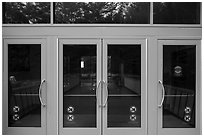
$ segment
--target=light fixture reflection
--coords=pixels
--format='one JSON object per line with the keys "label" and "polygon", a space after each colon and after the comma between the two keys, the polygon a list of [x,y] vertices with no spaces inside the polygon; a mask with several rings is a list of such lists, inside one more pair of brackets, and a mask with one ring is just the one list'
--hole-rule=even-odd
{"label": "light fixture reflection", "polygon": [[81,68],[84,68],[84,61],[82,59],[81,64]]}

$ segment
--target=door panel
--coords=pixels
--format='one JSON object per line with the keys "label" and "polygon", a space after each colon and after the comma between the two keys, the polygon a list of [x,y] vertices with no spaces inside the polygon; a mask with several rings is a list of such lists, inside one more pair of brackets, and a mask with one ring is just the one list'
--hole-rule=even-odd
{"label": "door panel", "polygon": [[138,40],[126,39],[122,40],[110,39],[104,39],[104,48],[103,59],[106,61],[103,61],[103,78],[104,82],[103,91],[103,113],[104,121],[103,119],[104,124],[103,129],[104,127],[103,134],[146,134],[146,80],[146,40]]}
{"label": "door panel", "polygon": [[199,124],[196,120],[199,116],[197,108],[198,102],[199,100],[198,95],[200,94],[199,85],[200,81],[197,74],[199,69],[198,63],[199,43],[198,41],[181,41],[160,41],[159,46],[159,65],[162,69],[159,70],[160,85],[161,85],[158,89],[158,94],[161,95],[162,90],[162,98],[160,95],[159,99],[162,100],[159,106],[159,133],[164,134],[169,134],[169,132],[176,134],[197,134],[200,132],[194,132],[199,129]]}
{"label": "door panel", "polygon": [[100,134],[100,111],[99,107],[100,99],[99,100],[100,94],[100,89],[101,85],[99,84],[100,80],[100,75],[99,71],[100,71],[99,65],[100,59],[100,54],[99,50],[100,40],[95,39],[77,40],[70,39],[65,40],[61,39],[60,42],[60,88],[59,99],[60,103],[59,108],[59,118],[60,134]]}
{"label": "door panel", "polygon": [[9,85],[8,89],[8,106],[9,110],[8,111],[9,115],[8,119],[9,123],[9,127],[40,127],[41,125],[41,106],[40,101],[38,98],[38,89],[40,85],[41,81],[41,45],[39,44],[8,44],[8,84]]}
{"label": "door panel", "polygon": [[108,128],[117,128],[121,127],[123,128],[130,127],[128,128],[135,127],[141,127],[141,97],[135,96],[109,96],[108,107]]}
{"label": "door panel", "polygon": [[6,125],[5,126],[5,130],[6,134],[46,134],[46,107],[40,103],[46,103],[46,97],[45,80],[42,84],[41,82],[45,77],[45,45],[43,40],[25,39],[6,39],[4,42],[4,67],[5,65],[4,72],[4,78],[7,83],[4,88],[4,102],[8,105],[4,106],[5,111],[7,108],[7,115],[5,112],[7,118],[5,121]]}
{"label": "door panel", "polygon": [[68,45],[64,44],[63,47],[63,115],[64,113],[63,127],[96,127],[96,45]]}
{"label": "door panel", "polygon": [[108,45],[108,97],[108,128],[115,127],[141,127],[141,45]]}

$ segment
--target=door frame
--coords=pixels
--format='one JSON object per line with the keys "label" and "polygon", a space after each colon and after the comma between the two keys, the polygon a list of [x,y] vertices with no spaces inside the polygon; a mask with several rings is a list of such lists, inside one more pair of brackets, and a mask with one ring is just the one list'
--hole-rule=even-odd
{"label": "door frame", "polygon": [[[44,78],[46,81],[46,41],[45,39],[33,38],[7,38],[3,39],[3,106],[3,111],[2,115],[3,119],[2,122],[3,130],[3,134],[16,135],[21,135],[25,134],[26,135],[28,134],[33,135],[37,135],[46,134],[47,130],[47,126],[46,128],[47,122],[47,114],[46,110],[47,110],[46,106],[44,107],[43,108],[41,104],[41,127],[8,127],[8,44],[41,44],[41,82]],[[42,86],[42,99],[46,104],[47,97],[46,86]]]}
{"label": "door frame", "polygon": [[[103,68],[103,78],[102,76],[103,81],[107,81],[107,60],[108,52],[108,44],[140,44],[141,46],[141,128],[134,127],[128,128],[108,128],[107,125],[107,112],[108,102],[105,108],[103,108],[103,132],[101,132],[105,135],[108,134],[117,135],[115,134],[122,135],[128,135],[126,134],[132,135],[147,134],[147,39],[143,39],[125,38],[120,39],[114,38],[107,38],[103,39],[103,60],[102,64]],[[106,99],[104,98],[107,97],[108,93],[104,91],[105,88],[104,88],[102,94],[102,95],[103,104]]]}
{"label": "door frame", "polygon": [[72,38],[61,38],[58,40],[59,50],[59,63],[58,61],[59,67],[59,72],[58,70],[59,76],[59,82],[58,86],[59,90],[58,97],[58,112],[58,128],[59,134],[63,134],[63,135],[67,134],[72,135],[89,135],[94,134],[92,135],[101,134],[101,111],[100,107],[101,101],[100,102],[101,94],[101,88],[99,88],[98,93],[96,96],[97,100],[96,101],[96,117],[97,115],[96,122],[96,128],[86,128],[88,127],[82,128],[74,127],[68,128],[70,127],[64,128],[63,127],[63,86],[63,45],[66,44],[78,44],[82,45],[91,44],[95,44],[96,46],[97,66],[96,67],[97,73],[96,71],[97,86],[98,88],[99,83],[101,80],[101,64],[100,66],[101,60],[101,39],[96,39],[98,38],[93,39],[89,38],[85,39],[81,39],[77,38],[76,39]]}
{"label": "door frame", "polygon": [[[196,98],[196,112],[195,117],[196,115],[195,121],[196,123],[195,128],[162,128],[162,121],[163,107],[161,108],[160,109],[157,105],[158,114],[157,118],[158,120],[157,130],[158,128],[158,134],[164,134],[173,135],[177,134],[188,135],[192,135],[201,134],[201,111],[201,68],[201,41],[199,40],[188,39],[186,40],[182,39],[178,39],[176,40],[158,40],[158,53],[157,57],[158,63],[158,68],[157,81],[161,80],[162,82],[163,80],[163,45],[196,45]],[[157,83],[157,103],[158,105],[161,101],[162,97],[161,92],[161,88],[158,82]]]}

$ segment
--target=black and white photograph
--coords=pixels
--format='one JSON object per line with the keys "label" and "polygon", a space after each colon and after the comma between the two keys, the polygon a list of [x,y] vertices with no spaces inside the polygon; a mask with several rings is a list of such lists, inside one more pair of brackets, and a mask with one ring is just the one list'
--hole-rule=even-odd
{"label": "black and white photograph", "polygon": [[29,1],[1,1],[2,15],[2,33],[1,62],[2,68],[1,85],[2,135],[202,135],[202,68],[203,61],[202,48],[202,1],[196,1],[118,1],[49,1],[35,2]]}

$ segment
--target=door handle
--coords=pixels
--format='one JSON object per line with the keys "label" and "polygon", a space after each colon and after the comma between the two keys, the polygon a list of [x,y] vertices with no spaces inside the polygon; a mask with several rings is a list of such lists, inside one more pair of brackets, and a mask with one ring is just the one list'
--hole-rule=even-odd
{"label": "door handle", "polygon": [[41,82],[39,89],[39,99],[42,106],[45,107],[46,106],[44,102],[43,104],[42,97],[42,86],[46,81],[44,78]]}
{"label": "door handle", "polygon": [[104,84],[106,88],[105,87],[107,94],[106,99],[103,105],[101,106],[105,108],[107,104],[108,100],[108,83],[105,81],[103,81]]}
{"label": "door handle", "polygon": [[161,102],[158,106],[160,109],[163,105],[165,95],[165,91],[164,86],[161,80],[159,80],[159,84],[161,85],[162,89],[162,98]]}
{"label": "door handle", "polygon": [[101,84],[103,81],[99,81],[99,82],[96,89],[96,97],[97,105],[98,103],[100,107],[101,105],[99,100],[99,104],[98,102],[98,96],[99,88]]}

